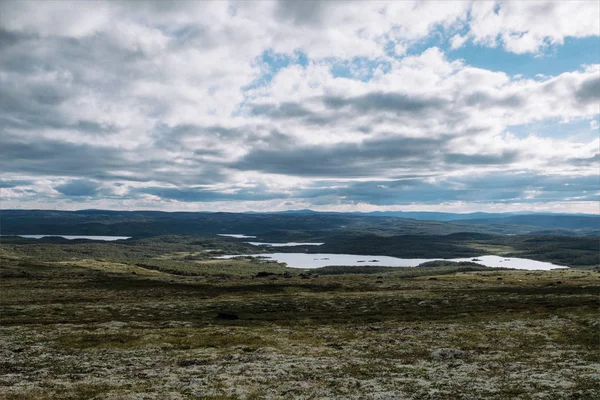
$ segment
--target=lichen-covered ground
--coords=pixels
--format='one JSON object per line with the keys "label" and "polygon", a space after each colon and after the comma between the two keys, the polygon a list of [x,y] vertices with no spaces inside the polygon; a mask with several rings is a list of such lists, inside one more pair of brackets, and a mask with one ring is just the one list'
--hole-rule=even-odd
{"label": "lichen-covered ground", "polygon": [[[600,399],[600,336],[599,315],[600,273],[589,270],[521,271],[483,271],[412,277],[393,273],[298,276],[301,271],[260,277],[226,275],[179,276],[135,266],[90,260],[42,263],[3,254],[0,294],[0,398],[11,399],[479,399]],[[239,319],[229,320],[215,318],[221,312],[239,315]]]}

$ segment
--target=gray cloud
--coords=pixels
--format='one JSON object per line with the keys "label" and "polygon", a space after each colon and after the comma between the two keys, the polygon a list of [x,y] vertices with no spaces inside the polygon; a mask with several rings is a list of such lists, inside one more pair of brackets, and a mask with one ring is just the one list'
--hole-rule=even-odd
{"label": "gray cloud", "polygon": [[267,190],[268,189],[260,184],[253,188],[245,188],[237,190],[233,193],[225,193],[213,190],[202,188],[187,188],[157,187],[149,187],[133,190],[129,193],[133,195],[140,194],[150,194],[168,200],[175,200],[185,202],[200,202],[223,201],[260,201],[290,197],[283,193],[272,193]]}
{"label": "gray cloud", "polygon": [[494,172],[483,175],[473,176],[467,176],[456,179],[456,182],[474,190],[508,190],[516,188],[522,190],[536,190],[540,192],[568,192],[574,194],[578,193],[580,194],[586,191],[596,191],[600,182],[600,178],[598,175],[576,176],[552,175],[548,174],[544,175],[530,172]]}
{"label": "gray cloud", "polygon": [[473,155],[450,153],[444,155],[444,160],[448,163],[452,164],[471,165],[490,165],[507,164],[512,163],[518,160],[519,153],[515,151],[506,151],[500,154],[479,154]]}
{"label": "gray cloud", "polygon": [[486,154],[472,155],[448,152],[449,136],[444,136],[437,138],[417,138],[389,136],[381,138],[366,140],[362,143],[346,143],[333,146],[312,146],[300,145],[290,141],[264,147],[256,147],[243,157],[229,166],[241,170],[251,170],[281,174],[320,177],[326,176],[351,178],[376,176],[384,174],[388,175],[393,171],[399,169],[428,170],[433,171],[441,167],[450,168],[454,165],[471,165],[475,166],[508,164],[518,161],[520,154],[516,151],[505,151],[499,154]]}
{"label": "gray cloud", "polygon": [[568,163],[572,164],[573,165],[600,165],[600,153],[598,153],[594,155],[594,156],[586,158],[572,158],[568,159]]}
{"label": "gray cloud", "polygon": [[346,187],[326,190],[321,193],[317,190],[309,194],[318,199],[322,196],[340,198],[349,203],[367,203],[381,206],[402,205],[414,203],[435,204],[447,201],[468,201],[473,202],[503,199],[514,199],[523,193],[518,190],[508,191],[499,191],[477,192],[469,188],[460,188],[452,187],[453,181],[444,181],[437,183],[430,183],[423,179],[415,179],[411,180],[358,182]]}
{"label": "gray cloud", "polygon": [[21,186],[25,186],[33,183],[33,181],[29,180],[6,180],[0,179],[0,188],[12,188]]}
{"label": "gray cloud", "polygon": [[230,166],[240,170],[253,170],[271,173],[304,176],[358,177],[371,176],[388,172],[393,169],[404,168],[410,168],[417,159],[421,168],[426,168],[428,163],[432,163],[440,148],[444,146],[446,139],[390,137],[365,141],[361,144],[350,143],[338,144],[334,146],[308,146],[304,145],[288,146],[277,148],[256,148],[236,162]]}
{"label": "gray cloud", "polygon": [[12,46],[13,46],[20,42],[24,37],[24,35],[13,32],[0,28],[0,50],[5,50]]}
{"label": "gray cloud", "polygon": [[[210,126],[206,127],[190,124],[184,124],[172,126],[160,123],[157,123],[152,130],[152,138],[154,141],[153,145],[158,148],[174,150],[180,150],[185,148],[183,141],[187,138],[205,138],[207,144],[211,143],[213,144],[228,140],[238,140],[243,138],[247,133],[239,130],[218,126]],[[196,154],[210,155],[220,155],[223,150],[217,149],[202,148],[195,150]]]}
{"label": "gray cloud", "polygon": [[446,105],[446,101],[435,98],[426,98],[412,97],[397,93],[387,93],[375,92],[360,96],[347,98],[336,96],[325,96],[323,100],[325,105],[336,110],[344,107],[349,106],[358,111],[363,112],[379,112],[384,111],[393,112],[397,114],[418,113],[422,113],[428,111],[438,110]]}
{"label": "gray cloud", "polygon": [[583,82],[576,92],[576,98],[582,103],[587,104],[600,101],[600,76],[595,78],[589,79]]}
{"label": "gray cloud", "polygon": [[40,138],[34,141],[26,141],[7,134],[0,135],[0,144],[3,156],[0,160],[0,168],[6,172],[62,176],[92,176],[98,173],[102,174],[109,170],[129,168],[132,164],[127,161],[123,152],[114,148],[76,144],[60,141],[54,141]]}
{"label": "gray cloud", "polygon": [[[160,154],[152,157],[144,153],[144,149],[129,151],[113,147],[78,144],[41,138],[34,141],[24,140],[13,135],[3,134],[0,138],[0,146],[2,153],[0,160],[0,170],[7,173],[63,177],[79,177],[107,181],[122,180],[138,182],[152,181],[170,183],[193,184],[211,184],[225,181],[226,175],[219,165],[203,162],[202,151],[199,151],[199,159],[187,158],[185,169],[179,166],[180,159],[171,159]],[[152,147],[147,151],[156,151]],[[215,152],[209,152],[211,156]]]}
{"label": "gray cloud", "polygon": [[465,100],[466,105],[484,108],[499,107],[513,109],[521,107],[527,101],[522,96],[514,94],[502,96],[494,96],[489,93],[479,91],[467,96]]}
{"label": "gray cloud", "polygon": [[346,203],[367,203],[381,206],[402,205],[414,203],[433,204],[449,201],[455,201],[479,203],[494,202],[516,202],[557,201],[572,197],[579,197],[583,200],[591,201],[597,196],[595,192],[600,183],[599,178],[594,176],[573,178],[557,175],[542,176],[531,173],[493,173],[483,175],[447,178],[430,182],[426,177],[418,177],[389,181],[375,180],[367,182],[346,183],[338,182],[321,182],[322,187],[302,190],[293,195],[310,199],[311,204],[326,204],[341,199]]}
{"label": "gray cloud", "polygon": [[100,186],[98,182],[95,182],[83,179],[73,180],[69,182],[55,187],[57,191],[67,196],[94,196],[97,192]]}
{"label": "gray cloud", "polygon": [[297,119],[302,121],[302,122],[314,125],[324,125],[332,123],[344,117],[340,114],[330,115],[321,115],[318,113],[311,111],[299,104],[291,102],[287,102],[277,105],[250,105],[250,112],[255,115],[264,115],[274,119]]}
{"label": "gray cloud", "polygon": [[328,1],[314,0],[300,2],[293,0],[278,0],[277,5],[277,15],[281,18],[287,21],[291,21],[295,24],[300,26],[307,25],[317,25],[322,23],[324,8]]}

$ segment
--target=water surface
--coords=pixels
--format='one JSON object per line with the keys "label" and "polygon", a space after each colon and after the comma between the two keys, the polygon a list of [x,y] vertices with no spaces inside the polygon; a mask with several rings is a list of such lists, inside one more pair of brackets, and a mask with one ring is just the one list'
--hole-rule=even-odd
{"label": "water surface", "polygon": [[216,234],[219,236],[229,237],[238,238],[256,238],[256,236],[252,236],[241,234]]}
{"label": "water surface", "polygon": [[[322,253],[318,254],[300,253],[264,253],[260,254],[249,254],[244,256],[262,257],[271,260],[286,263],[288,267],[309,269],[335,265],[352,266],[378,266],[401,267],[415,267],[423,263],[431,261],[444,260],[440,258],[422,259],[407,259],[385,256],[368,255],[334,254],[330,254]],[[569,268],[550,263],[520,258],[509,258],[491,255],[477,257],[449,259],[448,261],[472,261],[485,266],[497,268],[500,267],[529,270],[546,270],[562,268]],[[217,258],[229,258],[238,257],[242,255],[226,255]]]}
{"label": "water surface", "polygon": [[245,242],[252,245],[257,246],[281,247],[294,246],[319,246],[325,244],[323,243],[301,242],[297,242],[277,243],[255,242]]}
{"label": "water surface", "polygon": [[132,237],[120,236],[105,236],[83,235],[55,235],[49,234],[51,235],[1,235],[4,236],[16,236],[25,238],[29,238],[38,239],[46,237],[58,237],[68,239],[68,240],[79,239],[97,240],[104,241],[112,241],[128,239]]}

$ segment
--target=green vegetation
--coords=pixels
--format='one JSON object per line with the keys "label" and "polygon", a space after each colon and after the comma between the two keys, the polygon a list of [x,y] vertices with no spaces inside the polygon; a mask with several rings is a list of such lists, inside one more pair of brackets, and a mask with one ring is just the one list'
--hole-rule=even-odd
{"label": "green vegetation", "polygon": [[[246,245],[227,239],[192,237],[164,237],[115,243],[53,243],[11,239],[0,246],[0,397],[8,399],[215,399],[308,398],[511,399],[515,398],[592,399],[600,396],[598,299],[600,274],[592,270],[518,271],[486,268],[474,263],[433,262],[420,268],[334,267],[305,271],[258,259],[211,260],[212,254],[247,251]],[[238,318],[217,319],[219,314]]]}
{"label": "green vegetation", "polygon": [[[205,268],[215,272],[211,265],[220,270],[230,263],[229,273],[233,273],[239,261],[228,260],[217,266],[212,260],[216,256],[230,254],[252,254],[265,251],[321,253],[338,253],[391,256],[405,258],[444,258],[475,257],[488,254],[510,257],[518,257],[550,262],[560,265],[578,268],[589,268],[600,267],[600,239],[595,237],[535,236],[520,235],[510,236],[473,233],[459,233],[447,235],[357,236],[355,232],[342,235],[333,234],[307,238],[312,241],[325,242],[323,246],[301,246],[279,247],[275,249],[261,248],[247,244],[244,239],[192,236],[164,236],[115,242],[93,242],[86,240],[70,240],[57,238],[29,239],[14,237],[2,237],[4,251],[21,253],[26,248],[27,257],[46,261],[65,261],[86,258],[141,265],[151,269],[161,270],[172,273],[202,274]],[[236,274],[243,273],[245,265]]]}

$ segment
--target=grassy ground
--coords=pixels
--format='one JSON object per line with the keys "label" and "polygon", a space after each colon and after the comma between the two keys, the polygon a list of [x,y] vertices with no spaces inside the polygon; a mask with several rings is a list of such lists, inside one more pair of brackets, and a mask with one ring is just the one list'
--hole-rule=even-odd
{"label": "grassy ground", "polygon": [[[0,399],[260,399],[264,398],[303,399],[597,399],[600,395],[599,273],[591,270],[518,271],[452,266],[384,269],[379,267],[345,270],[340,267],[306,272],[263,261],[244,259],[213,262],[185,250],[162,257],[153,254],[145,262],[76,257],[46,260],[5,248],[0,251]],[[219,313],[237,314],[238,319],[217,319]]]}

